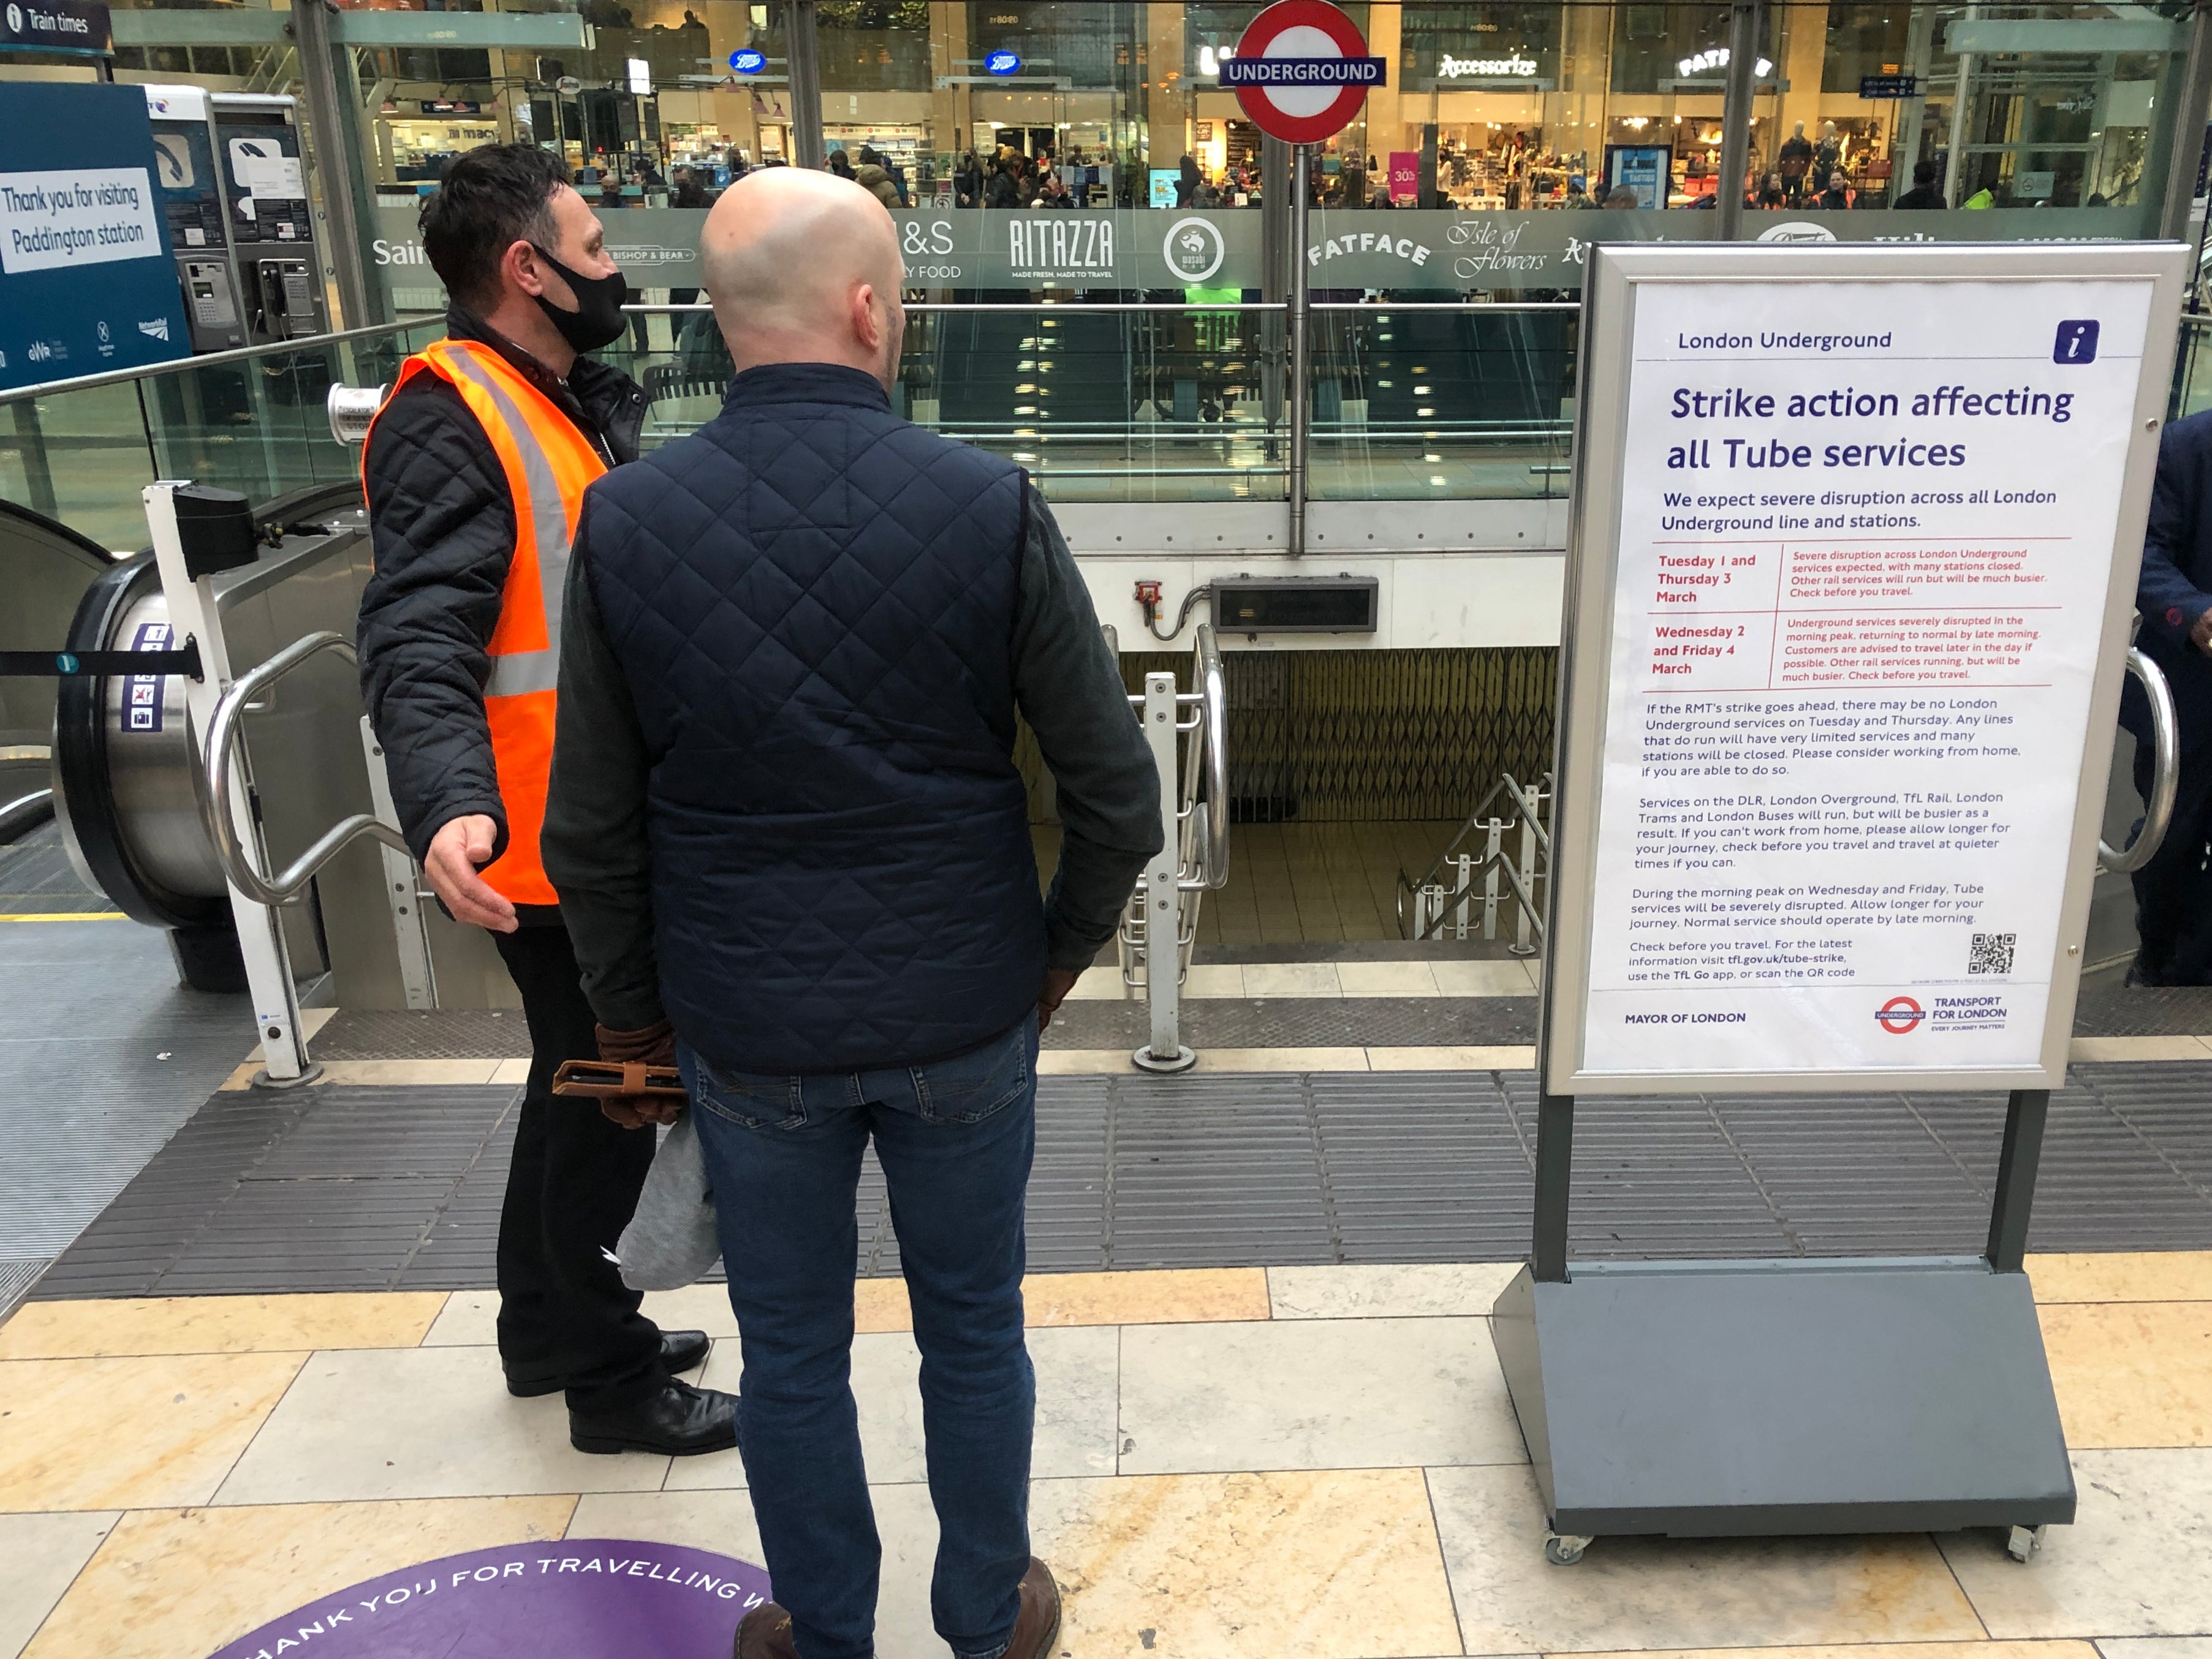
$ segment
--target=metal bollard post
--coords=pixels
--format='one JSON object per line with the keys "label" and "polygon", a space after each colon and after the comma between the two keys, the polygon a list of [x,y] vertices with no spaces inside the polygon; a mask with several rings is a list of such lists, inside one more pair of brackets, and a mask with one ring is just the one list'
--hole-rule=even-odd
{"label": "metal bollard post", "polygon": [[1164,845],[1146,870],[1144,926],[1146,992],[1152,1018],[1149,1046],[1134,1051],[1132,1060],[1141,1069],[1158,1073],[1181,1073],[1196,1065],[1196,1054],[1180,1040],[1180,784],[1182,770],[1177,764],[1177,702],[1175,675],[1165,672],[1147,673],[1141,721],[1158,773]]}

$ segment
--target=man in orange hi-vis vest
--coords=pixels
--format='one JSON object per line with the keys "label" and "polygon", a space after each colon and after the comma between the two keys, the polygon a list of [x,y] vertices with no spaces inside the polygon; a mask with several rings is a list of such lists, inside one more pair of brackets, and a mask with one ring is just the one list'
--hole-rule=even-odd
{"label": "man in orange hi-vis vest", "polygon": [[625,283],[557,155],[520,144],[480,148],[458,158],[422,211],[422,245],[451,297],[447,336],[408,360],[369,434],[362,463],[376,568],[363,599],[357,637],[365,700],[386,757],[401,824],[441,901],[457,921],[489,929],[520,993],[533,1050],[503,1204],[497,1249],[498,1346],[510,1391],[526,1397],[566,1390],[572,1443],[588,1452],[708,1453],[734,1446],[734,1398],[676,1380],[707,1358],[703,1332],[658,1332],[622,1279],[611,1252],[635,1207],[655,1144],[638,1110],[552,1096],[553,1072],[568,1059],[657,1058],[673,1043],[668,1030],[612,1033],[597,1028],[538,848],[553,738],[562,601],[571,543],[586,486],[612,465],[635,459],[645,400],[629,377],[584,355],[621,337]]}

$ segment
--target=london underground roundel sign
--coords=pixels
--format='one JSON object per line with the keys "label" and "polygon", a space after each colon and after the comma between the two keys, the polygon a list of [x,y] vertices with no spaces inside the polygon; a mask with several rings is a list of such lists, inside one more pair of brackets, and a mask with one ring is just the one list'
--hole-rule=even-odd
{"label": "london underground roundel sign", "polygon": [[1385,84],[1385,60],[1369,56],[1362,33],[1349,15],[1326,0],[1279,0],[1255,16],[1241,38],[1234,55],[1220,61],[1219,83],[1235,88],[1245,113],[1265,134],[1290,143],[1319,143],[1343,129],[1356,115],[1369,88]]}

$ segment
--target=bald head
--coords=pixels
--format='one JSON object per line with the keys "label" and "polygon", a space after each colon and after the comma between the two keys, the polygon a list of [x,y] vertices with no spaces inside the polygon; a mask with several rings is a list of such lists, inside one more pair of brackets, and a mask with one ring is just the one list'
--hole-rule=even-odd
{"label": "bald head", "polygon": [[904,319],[899,295],[904,275],[895,226],[885,207],[869,190],[836,174],[789,167],[753,170],[728,187],[708,216],[701,245],[703,284],[737,368],[781,362],[828,362],[857,368],[889,384],[896,370]]}

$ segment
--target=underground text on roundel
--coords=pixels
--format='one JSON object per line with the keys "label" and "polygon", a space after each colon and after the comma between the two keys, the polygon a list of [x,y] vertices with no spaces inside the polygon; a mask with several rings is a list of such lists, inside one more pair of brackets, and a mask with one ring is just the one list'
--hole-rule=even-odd
{"label": "underground text on roundel", "polygon": [[1638,294],[1624,422],[1583,1065],[1586,1072],[1708,1073],[2025,1067],[2039,1065],[2150,296],[2148,280],[1649,284]]}

